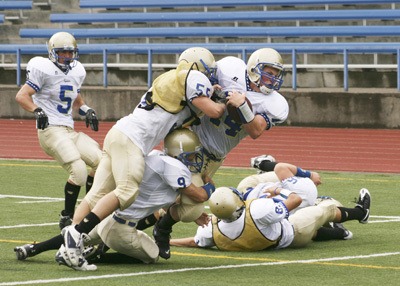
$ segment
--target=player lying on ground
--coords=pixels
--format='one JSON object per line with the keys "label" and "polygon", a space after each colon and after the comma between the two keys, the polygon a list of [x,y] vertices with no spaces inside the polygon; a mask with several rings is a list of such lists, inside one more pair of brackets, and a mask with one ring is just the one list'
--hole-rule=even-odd
{"label": "player lying on ground", "polygon": [[[337,207],[334,202],[327,200],[316,206],[305,207],[299,210],[293,215],[289,215],[289,212],[299,206],[303,200],[296,193],[282,188],[272,188],[268,189],[269,196],[265,198],[260,198],[244,201],[242,194],[233,188],[223,187],[217,189],[209,199],[210,210],[213,214],[211,221],[204,227],[199,227],[195,236],[171,240],[170,244],[174,246],[199,247],[208,248],[216,246],[219,250],[236,251],[256,251],[270,249],[278,249],[290,247],[306,247],[315,237],[320,227],[330,222],[336,222],[340,223],[350,220],[357,220],[361,223],[367,223],[370,213],[371,196],[368,190],[364,188],[360,190],[357,202],[354,208]],[[273,199],[278,195],[286,197],[284,201]]]}

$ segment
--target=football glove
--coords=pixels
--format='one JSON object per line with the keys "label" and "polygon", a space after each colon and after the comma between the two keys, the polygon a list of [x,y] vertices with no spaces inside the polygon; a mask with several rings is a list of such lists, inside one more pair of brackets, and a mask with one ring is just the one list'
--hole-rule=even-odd
{"label": "football glove", "polygon": [[49,125],[48,121],[48,117],[45,112],[42,108],[39,107],[35,109],[33,113],[34,113],[36,120],[37,129],[45,130],[44,129]]}
{"label": "football glove", "polygon": [[86,113],[86,127],[89,127],[90,124],[90,128],[95,131],[98,131],[98,119],[96,114],[94,110],[92,109],[88,109]]}

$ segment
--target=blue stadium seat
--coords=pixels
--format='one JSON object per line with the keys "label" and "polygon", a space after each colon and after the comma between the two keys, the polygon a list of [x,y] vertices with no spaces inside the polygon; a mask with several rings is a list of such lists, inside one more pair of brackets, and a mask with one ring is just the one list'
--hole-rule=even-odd
{"label": "blue stadium seat", "polygon": [[367,26],[329,26],[279,27],[222,27],[218,26],[214,27],[209,26],[201,27],[189,27],[141,28],[111,28],[69,29],[27,29],[20,29],[20,37],[25,38],[50,38],[55,32],[65,31],[71,33],[77,38],[146,38],[159,37],[163,38],[170,37],[187,37],[191,38],[196,37],[245,37],[249,38],[260,37],[332,37],[336,36],[349,37],[357,37],[378,36],[382,37],[391,36],[400,36],[400,31],[399,26],[393,25],[379,26],[381,25]]}
{"label": "blue stadium seat", "polygon": [[107,22],[125,22],[129,23],[142,22],[212,22],[235,21],[247,22],[256,21],[291,21],[314,20],[365,20],[369,19],[390,20],[400,19],[400,9],[351,9],[345,10],[341,10],[300,10],[278,11],[229,11],[207,12],[150,12],[142,13],[138,12],[118,13],[73,13],[51,14],[50,21],[56,23],[84,23]]}
{"label": "blue stadium seat", "polygon": [[144,1],[130,0],[115,0],[111,1],[105,0],[80,0],[80,8],[104,8],[109,9],[114,8],[151,8],[149,7],[158,8],[189,7],[206,7],[217,6],[221,7],[244,6],[298,6],[307,5],[314,6],[335,5],[358,4],[373,4],[396,3],[400,3],[400,0],[357,0],[353,1],[343,0],[278,0],[271,0],[201,0],[203,1],[195,0],[148,0]]}
{"label": "blue stadium seat", "polygon": [[13,0],[15,1],[0,1],[0,10],[10,10],[27,9],[32,9],[33,5],[33,1],[17,1]]}
{"label": "blue stadium seat", "polygon": [[[370,43],[350,43],[342,42],[340,43],[255,43],[215,44],[203,44],[201,45],[216,54],[236,54],[241,53],[244,60],[248,54],[260,48],[267,47],[273,48],[284,54],[288,54],[292,55],[292,88],[296,89],[297,85],[296,81],[297,67],[297,55],[302,54],[339,54],[343,55],[344,89],[348,90],[348,54],[396,54],[398,59],[397,66],[397,73],[398,77],[397,86],[400,91],[400,42]],[[153,54],[178,54],[188,48],[193,46],[193,43],[182,43],[170,44],[166,43],[154,44],[112,44],[107,43],[103,44],[79,44],[79,50],[81,54],[102,54],[104,59],[103,66],[103,84],[107,87],[107,54],[143,54],[148,55],[148,84],[150,87],[152,80],[152,58]],[[0,54],[15,54],[17,57],[17,85],[20,85],[21,77],[21,70],[20,57],[24,54],[36,54],[47,55],[47,50],[46,45],[42,44],[0,44]]]}

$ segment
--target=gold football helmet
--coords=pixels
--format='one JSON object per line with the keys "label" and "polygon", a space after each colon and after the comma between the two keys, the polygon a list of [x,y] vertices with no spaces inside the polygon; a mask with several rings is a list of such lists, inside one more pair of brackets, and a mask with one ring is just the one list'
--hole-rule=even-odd
{"label": "gold football helmet", "polygon": [[228,221],[234,221],[238,219],[242,213],[245,207],[244,201],[241,193],[234,188],[226,187],[221,187],[216,189],[209,199],[209,204],[210,210],[217,218]]}
{"label": "gold football helmet", "polygon": [[164,140],[164,152],[168,155],[172,157],[176,158],[189,168],[190,171],[194,173],[200,173],[203,165],[203,149],[201,145],[200,141],[198,137],[194,132],[187,128],[181,128],[173,131],[166,136]]}
{"label": "gold football helmet", "polygon": [[216,63],[213,55],[208,49],[200,47],[194,47],[184,50],[178,59],[178,63],[182,61],[189,62],[193,62],[197,64],[198,70],[207,76],[212,83],[216,81],[215,77],[216,67]]}
{"label": "gold football helmet", "polygon": [[[279,90],[283,82],[284,71],[283,62],[281,55],[275,50],[271,48],[262,48],[252,53],[248,61],[247,66],[247,71],[250,81],[257,85],[260,89],[263,94],[269,94],[273,90]],[[279,72],[275,75],[263,70],[267,66],[275,69]],[[268,79],[268,82],[266,82],[262,79]]]}
{"label": "gold football helmet", "polygon": [[[79,59],[77,44],[75,39],[70,33],[64,32],[58,32],[53,35],[49,40],[47,44],[48,47],[49,59],[63,70],[68,70],[72,68],[76,64],[75,60]],[[72,51],[72,57],[62,57],[57,54],[61,51]]]}

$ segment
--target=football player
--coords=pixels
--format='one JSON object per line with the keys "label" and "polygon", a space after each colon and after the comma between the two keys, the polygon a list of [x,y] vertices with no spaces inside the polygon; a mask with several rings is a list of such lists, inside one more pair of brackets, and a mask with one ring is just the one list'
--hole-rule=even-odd
{"label": "football player", "polygon": [[[79,114],[86,116],[86,127],[90,126],[92,130],[98,131],[98,121],[95,111],[85,104],[80,92],[81,87],[86,75],[84,67],[78,60],[78,47],[75,39],[70,33],[60,32],[53,35],[48,42],[48,58],[40,57],[34,57],[27,64],[27,78],[26,82],[17,93],[16,100],[23,109],[32,113],[36,116],[39,143],[44,152],[53,158],[70,174],[64,188],[65,198],[65,206],[61,213],[59,225],[61,229],[70,224],[74,213],[77,200],[81,187],[86,184],[86,192],[89,191],[93,182],[93,178],[101,157],[101,149],[97,142],[84,133],[75,131],[72,113],[73,108],[79,110]],[[88,175],[87,166],[91,168]]]}
{"label": "football player", "polygon": [[[211,81],[217,87],[217,95],[214,94],[214,99],[218,102],[226,102],[236,107],[242,119],[242,123],[235,122],[226,109],[220,119],[212,118],[206,115],[200,118],[200,124],[191,126],[199,137],[204,148],[205,158],[202,175],[211,178],[222,164],[226,155],[244,138],[249,135],[254,139],[260,136],[264,130],[268,130],[272,125],[283,122],[288,117],[288,104],[284,97],[277,92],[280,88],[283,82],[284,69],[282,59],[279,53],[272,49],[266,48],[255,51],[250,57],[247,66],[242,59],[234,57],[226,57],[218,61],[215,76]],[[155,226],[153,235],[160,247],[160,256],[169,259],[169,247],[168,243],[173,222],[167,222],[167,215]],[[188,213],[199,214],[201,205],[193,203],[193,210],[188,209]],[[194,56],[199,51],[195,49],[187,49],[187,53]],[[250,101],[252,111],[245,98],[247,97]]]}
{"label": "football player", "polygon": [[[303,200],[296,193],[280,187],[268,189],[269,197],[244,201],[241,193],[234,188],[220,187],[212,194],[209,200],[210,209],[213,214],[211,221],[206,227],[199,227],[195,236],[181,239],[172,239],[170,243],[175,246],[199,247],[208,248],[216,246],[219,250],[234,251],[257,251],[269,249],[278,249],[290,247],[304,247],[310,243],[317,234],[319,228],[329,222],[336,222],[340,223],[350,220],[357,220],[361,223],[367,223],[369,218],[371,198],[369,191],[364,188],[360,190],[357,202],[354,208],[337,207],[333,201],[326,201],[325,203],[300,209],[294,215],[289,215],[289,212],[299,206]],[[285,200],[274,200],[274,196],[285,197]]]}
{"label": "football player", "polygon": [[[235,121],[226,110],[221,118],[215,119],[205,116],[200,119],[200,124],[192,127],[199,137],[205,151],[205,163],[202,172],[212,177],[223,162],[227,154],[244,138],[248,136],[254,139],[258,138],[264,130],[268,130],[276,124],[283,123],[287,118],[289,111],[289,107],[285,98],[278,92],[283,82],[284,70],[282,57],[276,50],[269,48],[263,48],[252,53],[247,63],[238,58],[230,56],[217,61],[217,70],[215,78],[218,82],[216,100],[226,101],[230,105],[236,107],[242,121],[241,124]],[[245,99],[250,101],[251,107]]]}
{"label": "football player", "polygon": [[117,121],[106,135],[103,146],[103,154],[93,184],[91,191],[87,194],[76,210],[73,220],[74,225],[64,228],[62,232],[65,244],[65,251],[73,267],[81,267],[88,264],[82,254],[82,234],[87,234],[101,221],[118,208],[124,210],[132,204],[138,195],[139,185],[142,181],[145,167],[145,156],[157,145],[161,142],[170,131],[181,126],[188,125],[204,114],[215,119],[219,118],[225,110],[225,104],[213,102],[210,98],[214,90],[209,79],[215,70],[215,59],[211,52],[203,48],[196,48],[196,53],[185,53],[176,69],[166,72],[155,79],[151,88],[145,94],[138,105],[131,114]]}
{"label": "football player", "polygon": [[[155,242],[145,233],[140,231],[141,227],[138,223],[140,219],[145,217],[161,208],[166,208],[173,205],[169,210],[169,214],[175,221],[186,220],[181,215],[181,208],[185,208],[184,202],[176,203],[177,195],[182,194],[200,203],[207,200],[214,189],[212,184],[208,183],[201,187],[198,187],[192,183],[191,175],[200,171],[203,163],[203,154],[201,145],[196,135],[187,128],[175,130],[165,138],[164,152],[153,150],[145,159],[145,167],[144,176],[139,188],[139,193],[135,201],[127,208],[123,210],[119,209],[105,219],[90,232],[86,243],[94,244],[101,241],[106,245],[119,253],[141,261],[145,263],[153,263],[157,261],[159,256],[159,249]],[[19,246],[14,249],[18,260],[24,260],[29,257],[35,256],[44,251],[61,248],[57,254],[56,259],[60,264],[69,266],[77,270],[89,270],[94,265],[73,266],[65,252],[65,248],[60,246],[64,243],[63,237],[59,235],[51,239],[41,243]],[[209,222],[205,221],[201,224]]]}

